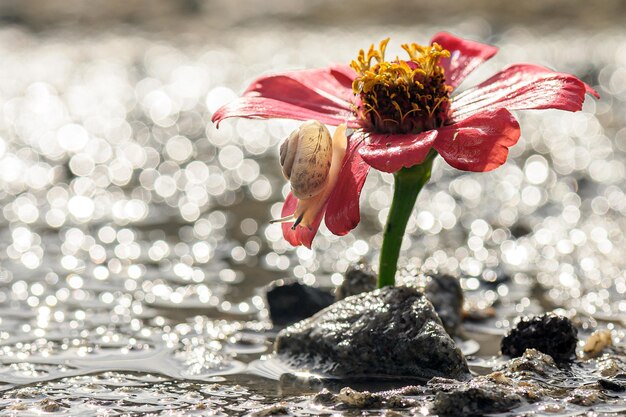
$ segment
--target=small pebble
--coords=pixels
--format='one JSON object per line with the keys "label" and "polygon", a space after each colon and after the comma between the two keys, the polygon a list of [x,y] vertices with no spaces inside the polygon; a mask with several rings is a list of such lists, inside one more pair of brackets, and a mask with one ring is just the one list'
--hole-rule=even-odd
{"label": "small pebble", "polygon": [[40,400],[39,407],[45,412],[56,412],[60,410],[61,409],[61,405],[57,402],[51,399],[45,399],[41,401]]}
{"label": "small pebble", "polygon": [[621,382],[603,378],[601,378],[597,381],[601,388],[611,391],[616,392],[622,392],[626,391],[626,384],[625,384]]}
{"label": "small pebble", "polygon": [[337,287],[335,294],[336,302],[350,296],[375,290],[377,282],[377,275],[369,265],[364,262],[354,264],[350,265],[346,271],[344,278],[340,286]]}
{"label": "small pebble", "polygon": [[611,330],[597,330],[592,333],[587,340],[583,348],[583,352],[590,357],[598,356],[602,351],[608,347],[612,346],[612,335]]}
{"label": "small pebble", "polygon": [[258,417],[279,416],[292,415],[286,403],[280,402],[281,403],[274,404],[270,406],[254,411],[250,415],[250,417]]}
{"label": "small pebble", "polygon": [[271,283],[266,287],[266,299],[271,320],[275,326],[285,326],[310,317],[316,313],[334,302],[334,297],[330,292],[322,289],[302,284],[295,280],[288,279],[284,280],[278,280]]}

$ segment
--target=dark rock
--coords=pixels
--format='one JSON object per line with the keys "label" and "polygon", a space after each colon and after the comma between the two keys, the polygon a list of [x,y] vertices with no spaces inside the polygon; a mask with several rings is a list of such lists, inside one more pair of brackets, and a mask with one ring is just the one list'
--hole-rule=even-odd
{"label": "dark rock", "polygon": [[575,355],[575,349],[578,341],[577,334],[577,330],[568,318],[551,313],[547,313],[542,315],[522,318],[516,326],[505,336],[501,342],[501,353],[513,357],[518,357],[524,354],[527,349],[536,349],[551,356],[555,361],[560,362],[566,361]]}
{"label": "dark rock", "polygon": [[511,359],[501,365],[500,370],[461,381],[447,378],[435,377],[429,380],[427,384],[410,386],[379,392],[357,391],[346,387],[336,394],[326,390],[314,397],[314,403],[336,410],[397,409],[418,407],[407,414],[424,414],[424,404],[431,402],[430,414],[442,416],[474,416],[501,413],[508,415],[523,415],[531,410],[539,410],[545,413],[563,413],[570,409],[569,404],[585,407],[591,407],[601,403],[608,404],[619,399],[626,390],[626,375],[619,373],[609,378],[601,376],[598,371],[602,371],[608,357],[622,361],[623,354],[608,353],[601,359],[578,360],[565,366],[557,364],[552,357],[535,349],[527,349],[521,357]]}
{"label": "dark rock", "polygon": [[330,292],[317,288],[305,285],[293,280],[278,280],[269,284],[266,288],[266,297],[270,318],[275,326],[285,326],[310,317],[322,309],[330,305],[334,302],[334,297]]}
{"label": "dark rock", "polygon": [[414,276],[404,276],[403,281],[404,285],[414,287],[423,292],[428,300],[432,303],[446,330],[452,336],[456,336],[462,323],[463,307],[464,301],[463,292],[458,279],[452,276],[444,274],[421,274]]}
{"label": "dark rock", "polygon": [[363,262],[350,265],[345,274],[342,284],[336,289],[335,298],[338,301],[350,296],[372,291],[376,289],[377,281],[377,276],[370,266]]}
{"label": "dark rock", "polygon": [[[423,274],[417,276],[405,277],[404,286],[414,286],[424,293],[428,300],[432,303],[446,330],[452,336],[456,336],[462,322],[463,306],[464,301],[463,292],[458,279],[452,276],[444,274]],[[369,265],[363,262],[350,266],[346,272],[343,283],[336,289],[336,301],[340,300],[350,296],[375,290],[377,283],[377,276]]]}
{"label": "dark rock", "polygon": [[464,301],[463,292],[458,279],[452,276],[443,274],[433,274],[428,277],[424,292],[428,300],[432,303],[446,330],[452,336],[456,336],[462,323],[463,305]]}
{"label": "dark rock", "polygon": [[522,398],[508,387],[496,384],[484,378],[478,378],[467,383],[461,383],[454,381],[435,379],[429,381],[428,385],[435,393],[432,409],[433,414],[445,416],[481,416],[485,414],[509,411],[522,403]]}
{"label": "dark rock", "polygon": [[521,223],[515,223],[510,229],[511,235],[515,238],[519,238],[527,235],[532,232],[532,228],[529,225]]}
{"label": "dark rock", "polygon": [[385,377],[398,376],[427,379],[437,375],[460,379],[468,376],[468,368],[464,356],[444,329],[431,304],[421,292],[411,287],[387,287],[375,291],[346,298],[321,311],[311,318],[292,325],[279,333],[275,343],[275,351],[293,365],[336,376],[353,378],[377,376]]}
{"label": "dark rock", "polygon": [[611,391],[618,392],[622,392],[626,391],[626,384],[622,382],[619,381],[602,378],[601,377],[598,381],[599,385],[604,389]]}

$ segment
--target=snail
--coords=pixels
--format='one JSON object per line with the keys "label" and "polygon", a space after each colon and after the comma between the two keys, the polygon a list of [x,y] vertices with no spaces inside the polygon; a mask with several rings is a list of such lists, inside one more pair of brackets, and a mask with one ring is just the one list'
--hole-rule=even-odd
{"label": "snail", "polygon": [[283,218],[272,220],[271,223],[278,223],[293,222],[292,230],[299,225],[310,229],[317,215],[326,202],[337,181],[346,151],[347,144],[346,131],[346,125],[338,126],[332,138],[326,126],[316,120],[311,120],[304,123],[283,142],[280,148],[280,162],[283,174],[290,183],[292,194],[299,200],[294,213]]}

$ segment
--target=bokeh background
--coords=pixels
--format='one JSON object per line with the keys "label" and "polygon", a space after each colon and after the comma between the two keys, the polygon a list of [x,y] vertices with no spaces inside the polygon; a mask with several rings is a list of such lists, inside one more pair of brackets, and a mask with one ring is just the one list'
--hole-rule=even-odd
{"label": "bokeh background", "polygon": [[212,112],[241,92],[258,74],[350,62],[360,49],[391,35],[390,54],[400,53],[400,43],[423,42],[439,30],[500,46],[501,52],[463,83],[467,87],[511,63],[531,62],[579,76],[600,91],[602,100],[588,99],[582,112],[519,112],[523,135],[505,166],[489,174],[461,173],[439,161],[409,224],[401,265],[410,273],[437,270],[457,275],[468,294],[468,309],[498,308],[496,317],[472,331],[497,333],[507,328],[515,315],[557,308],[619,326],[626,318],[626,260],[624,256],[626,162],[626,4],[622,1],[361,1],[91,0],[1,0],[0,5],[0,385],[4,410],[95,412],[106,408],[114,413],[188,411],[222,397],[212,408],[237,407],[239,413],[288,395],[252,377],[226,376],[246,372],[246,362],[269,350],[268,325],[260,288],[275,278],[294,277],[310,285],[338,285],[348,264],[363,259],[375,264],[391,190],[391,176],[370,174],[362,198],[363,221],[353,233],[340,239],[322,230],[311,251],[284,243],[278,226],[267,223],[280,212],[281,202],[288,189],[278,170],[277,146],[299,124],[289,121],[227,120],[217,131],[210,121]]}

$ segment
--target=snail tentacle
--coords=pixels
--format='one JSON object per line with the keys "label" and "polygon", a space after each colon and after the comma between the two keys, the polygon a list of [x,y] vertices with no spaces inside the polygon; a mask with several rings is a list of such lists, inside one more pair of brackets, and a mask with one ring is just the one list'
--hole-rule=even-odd
{"label": "snail tentacle", "polygon": [[292,214],[281,218],[275,219],[270,220],[269,223],[271,224],[280,223],[284,223],[294,221],[295,217],[294,214]]}

